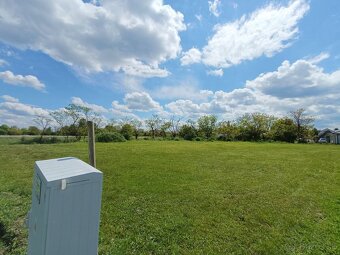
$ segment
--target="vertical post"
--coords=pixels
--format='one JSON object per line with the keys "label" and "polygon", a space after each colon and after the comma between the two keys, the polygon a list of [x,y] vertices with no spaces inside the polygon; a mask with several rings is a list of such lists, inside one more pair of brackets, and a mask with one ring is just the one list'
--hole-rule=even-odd
{"label": "vertical post", "polygon": [[95,139],[94,124],[92,121],[88,121],[87,123],[88,131],[88,137],[89,155],[89,161],[90,165],[96,168],[96,164],[95,147]]}

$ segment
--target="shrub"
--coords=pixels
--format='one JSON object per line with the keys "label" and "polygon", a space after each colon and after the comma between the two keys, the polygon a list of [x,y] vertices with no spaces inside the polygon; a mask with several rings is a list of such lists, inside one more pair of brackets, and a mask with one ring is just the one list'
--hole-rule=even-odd
{"label": "shrub", "polygon": [[195,141],[201,141],[203,140],[199,137],[197,137],[196,136]]}
{"label": "shrub", "polygon": [[66,141],[62,139],[57,137],[45,137],[39,138],[41,137],[36,137],[30,138],[32,137],[26,137],[22,136],[20,140],[20,143],[23,144],[52,144],[64,142]]}
{"label": "shrub", "polygon": [[217,140],[220,141],[228,141],[228,137],[227,136],[223,134],[220,134],[217,136]]}
{"label": "shrub", "polygon": [[100,142],[125,142],[126,140],[123,135],[119,134],[121,133],[111,132],[104,132],[106,133],[101,133],[97,135],[97,141]]}

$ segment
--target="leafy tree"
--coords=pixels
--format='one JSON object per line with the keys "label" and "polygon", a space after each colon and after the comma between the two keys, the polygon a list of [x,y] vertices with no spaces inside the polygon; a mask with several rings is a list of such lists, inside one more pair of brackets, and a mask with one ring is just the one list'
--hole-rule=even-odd
{"label": "leafy tree", "polygon": [[149,129],[151,133],[153,139],[154,139],[161,126],[163,121],[162,120],[158,115],[152,115],[152,117],[151,118],[146,120],[145,123],[146,125]]}
{"label": "leafy tree", "polygon": [[30,135],[38,135],[40,134],[40,130],[35,126],[29,126],[26,132],[28,132],[25,134]]}
{"label": "leafy tree", "polygon": [[8,135],[9,126],[8,126],[4,124],[0,126],[0,135]]}
{"label": "leafy tree", "polygon": [[136,119],[132,119],[131,121],[130,119],[130,123],[133,129],[133,134],[136,140],[137,140],[140,133],[142,133],[142,128],[141,130],[142,124],[142,122]]}
{"label": "leafy tree", "polygon": [[313,123],[315,119],[314,117],[310,116],[308,116],[305,109],[301,108],[290,112],[290,115],[295,125],[296,129],[296,135],[299,142],[301,142],[305,141],[308,136],[309,131],[313,128]]}
{"label": "leafy tree", "polygon": [[22,133],[22,132],[19,128],[15,126],[11,126],[8,130],[8,135],[21,135]]}
{"label": "leafy tree", "polygon": [[238,126],[230,121],[223,121],[219,123],[217,127],[217,133],[221,136],[221,140],[235,140],[235,139],[239,134],[239,130]]}
{"label": "leafy tree", "polygon": [[240,129],[240,137],[242,140],[246,140],[257,141],[266,139],[273,123],[275,119],[274,117],[266,114],[258,113],[252,113],[250,114],[246,114],[242,116],[242,117],[238,119],[238,125]]}
{"label": "leafy tree", "polygon": [[212,138],[215,130],[217,121],[217,117],[213,115],[206,115],[199,118],[197,123],[198,123],[199,132],[203,134],[207,139]]}
{"label": "leafy tree", "polygon": [[179,131],[179,136],[186,140],[190,140],[190,141],[197,137],[197,132],[194,126],[193,126],[189,124],[182,125]]}
{"label": "leafy tree", "polygon": [[287,118],[282,118],[275,120],[275,121],[272,126],[270,132],[270,138],[276,141],[282,141],[292,143],[296,140],[297,137],[296,132],[296,128],[294,123],[291,119]]}
{"label": "leafy tree", "polygon": [[166,138],[167,134],[167,132],[171,126],[171,123],[169,122],[164,122],[160,127],[160,133],[163,138]]}
{"label": "leafy tree", "polygon": [[128,123],[127,123],[123,125],[120,131],[120,132],[124,137],[126,140],[130,140],[133,135],[133,130],[134,130],[132,125]]}

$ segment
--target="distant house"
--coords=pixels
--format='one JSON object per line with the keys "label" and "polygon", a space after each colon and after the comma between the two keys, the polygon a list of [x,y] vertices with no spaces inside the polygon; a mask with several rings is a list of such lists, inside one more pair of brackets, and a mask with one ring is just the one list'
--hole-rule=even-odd
{"label": "distant house", "polygon": [[325,129],[321,131],[318,136],[320,137],[318,138],[325,138],[328,144],[329,143],[336,144],[340,144],[340,130],[337,130]]}

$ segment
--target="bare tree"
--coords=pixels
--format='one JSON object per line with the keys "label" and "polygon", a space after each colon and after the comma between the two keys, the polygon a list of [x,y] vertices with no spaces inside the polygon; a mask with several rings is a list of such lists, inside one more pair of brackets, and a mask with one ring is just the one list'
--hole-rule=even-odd
{"label": "bare tree", "polygon": [[69,119],[67,114],[65,110],[66,109],[59,109],[61,110],[57,110],[50,113],[50,115],[54,121],[58,124],[59,128],[59,131],[62,136],[64,133],[64,128],[68,123]]}
{"label": "bare tree", "polygon": [[302,108],[290,112],[290,116],[291,116],[294,123],[296,127],[298,141],[300,141],[304,140],[306,132],[312,125],[315,119],[315,118],[306,114],[306,110]]}
{"label": "bare tree", "polygon": [[76,125],[79,120],[81,119],[82,115],[82,110],[80,106],[73,104],[71,104],[66,107],[65,106],[65,111],[68,116],[71,120],[71,125]]}
{"label": "bare tree", "polygon": [[172,116],[169,121],[170,125],[169,130],[171,134],[171,135],[174,139],[179,133],[180,127],[180,125],[182,118],[180,117],[176,119],[175,116]]}
{"label": "bare tree", "polygon": [[156,134],[160,128],[160,125],[161,127],[163,121],[162,120],[158,115],[151,115],[153,116],[149,119],[145,120],[145,122],[146,126],[150,129],[152,136],[153,140],[154,139]]}
{"label": "bare tree", "polygon": [[33,120],[41,129],[40,141],[41,141],[46,130],[52,122],[53,120],[47,115],[37,115]]}

